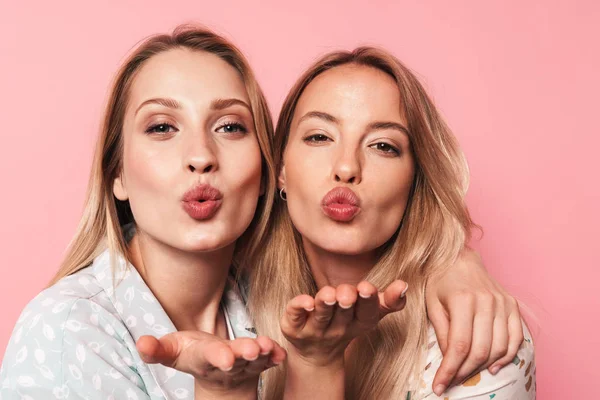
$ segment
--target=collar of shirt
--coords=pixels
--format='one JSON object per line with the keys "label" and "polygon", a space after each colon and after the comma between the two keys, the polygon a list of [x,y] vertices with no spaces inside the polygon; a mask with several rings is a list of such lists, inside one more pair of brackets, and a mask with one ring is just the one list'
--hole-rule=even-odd
{"label": "collar of shirt", "polygon": [[[120,255],[116,256],[112,263],[110,254],[107,249],[93,261],[92,270],[99,284],[104,290],[127,327],[130,334],[136,342],[142,335],[150,335],[158,337],[177,331],[169,317],[135,268]],[[244,337],[256,337],[255,331],[248,315],[243,298],[243,290],[230,278],[224,293],[222,303],[223,310],[235,338]],[[193,376],[159,364],[148,364],[149,369],[166,399],[178,399],[187,397],[189,393],[193,394],[194,388],[194,381]]]}

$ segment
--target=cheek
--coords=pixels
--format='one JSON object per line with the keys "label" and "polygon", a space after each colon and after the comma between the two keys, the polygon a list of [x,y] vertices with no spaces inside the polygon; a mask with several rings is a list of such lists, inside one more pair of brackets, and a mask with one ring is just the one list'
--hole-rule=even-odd
{"label": "cheek", "polygon": [[154,200],[161,197],[160,194],[164,192],[172,185],[173,166],[180,163],[174,164],[171,156],[168,151],[161,152],[156,149],[149,149],[139,145],[135,145],[125,149],[124,158],[123,162],[125,183],[131,202],[135,203],[146,200],[148,196],[152,196]]}
{"label": "cheek", "polygon": [[284,160],[285,165],[286,187],[286,191],[292,202],[295,197],[299,197],[306,199],[315,195],[320,184],[327,181],[327,175],[330,156],[326,153],[325,149],[313,149],[313,151],[303,152],[297,149],[292,149],[286,156]]}
{"label": "cheek", "polygon": [[[262,160],[260,148],[257,142],[252,142],[238,148],[233,151],[229,151],[223,158],[223,163],[227,164],[222,166],[227,172],[231,186],[244,191],[249,191],[259,193],[262,175]],[[244,197],[239,200],[243,201]]]}
{"label": "cheek", "polygon": [[375,214],[374,219],[384,220],[385,225],[393,225],[395,230],[399,225],[404,215],[410,194],[414,179],[414,168],[410,165],[406,165],[396,171],[388,170],[388,174],[378,174],[376,178],[376,187],[371,187],[371,193],[375,194],[374,201],[376,205],[374,208]]}

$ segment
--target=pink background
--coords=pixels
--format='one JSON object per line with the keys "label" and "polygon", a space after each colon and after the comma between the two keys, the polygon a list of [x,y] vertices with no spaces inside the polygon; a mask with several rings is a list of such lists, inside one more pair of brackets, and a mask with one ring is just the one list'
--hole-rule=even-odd
{"label": "pink background", "polygon": [[170,30],[180,22],[199,21],[232,38],[247,54],[267,94],[275,114],[294,79],[319,54],[342,47],[350,48],[363,43],[385,46],[418,72],[461,142],[473,169],[469,203],[476,221],[484,227],[485,236],[477,245],[491,273],[532,308],[539,322],[532,327],[537,336],[539,399],[578,399],[590,397],[600,377],[596,363],[600,356],[598,337],[600,297],[597,290],[600,264],[594,250],[598,247],[600,216],[596,208],[600,203],[598,106],[600,59],[600,3],[593,1],[371,1],[368,7],[366,2],[309,0],[299,2],[263,1],[158,1],[46,2],[1,2],[0,7],[0,99],[2,195],[0,201],[0,239],[2,255],[0,289],[0,357],[22,307],[45,285],[57,268],[80,217],[93,146],[109,81],[128,49],[148,34]]}

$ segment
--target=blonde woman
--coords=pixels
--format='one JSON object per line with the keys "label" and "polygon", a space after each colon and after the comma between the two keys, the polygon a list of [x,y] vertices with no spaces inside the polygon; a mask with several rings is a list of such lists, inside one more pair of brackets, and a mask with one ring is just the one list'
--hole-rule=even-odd
{"label": "blonde woman", "polygon": [[[1,398],[255,398],[258,373],[283,360],[286,354],[273,340],[257,336],[244,307],[243,291],[229,276],[250,264],[264,248],[270,210],[276,193],[275,165],[271,151],[272,128],[267,104],[242,54],[224,39],[202,28],[181,27],[171,35],[159,35],[144,42],[125,63],[117,75],[106,110],[104,124],[95,155],[84,216],[59,272],[51,285],[26,307],[17,324],[4,357],[0,378]],[[469,353],[452,352],[456,343],[469,344],[479,337],[485,338],[478,345],[491,346],[492,340],[487,334],[496,324],[457,324],[446,317],[465,310],[466,315],[495,317],[506,330],[508,316],[518,312],[517,307],[480,310],[463,308],[462,298],[492,293],[508,302],[511,298],[488,277],[475,254],[467,252],[443,275],[430,281],[428,290],[431,318],[439,322],[439,338],[449,346],[441,379],[448,381],[458,372],[473,369]],[[509,342],[494,337],[493,344],[506,351]],[[159,362],[186,373],[162,367]]]}
{"label": "blonde woman", "polygon": [[[244,57],[230,42],[205,29],[181,27],[171,35],[153,36],[136,49],[119,71],[111,91],[93,164],[84,216],[67,255],[51,286],[38,295],[25,309],[16,326],[4,358],[0,378],[1,399],[132,399],[255,398],[259,372],[283,360],[285,353],[275,342],[248,331],[245,307],[231,275],[233,257],[251,257],[261,244],[275,189],[274,170],[271,149],[272,126],[265,99]],[[135,345],[142,335],[163,335],[178,330],[193,330],[207,333],[207,363],[200,379],[158,364],[146,364]],[[142,349],[153,347],[153,341],[141,342]]]}
{"label": "blonde woman", "polygon": [[[265,398],[390,399],[438,398],[434,392],[448,399],[515,400],[536,398],[532,342],[528,333],[514,361],[494,375],[485,369],[461,385],[448,389],[432,384],[443,355],[428,322],[426,306],[426,283],[458,259],[469,239],[472,222],[464,202],[469,173],[458,144],[415,76],[388,52],[371,48],[360,48],[352,52],[335,52],[320,59],[300,77],[284,102],[276,130],[275,147],[281,199],[274,206],[273,227],[265,252],[260,253],[252,271],[249,304],[258,331],[284,343],[287,338],[288,358],[284,367],[265,372]],[[458,325],[493,326],[490,336],[501,338],[506,327],[481,314],[471,321],[467,312],[454,316]],[[402,307],[397,294],[406,292],[406,308],[379,320],[388,310]],[[475,356],[484,367],[495,348],[489,347]],[[494,310],[498,299],[492,296],[482,300],[483,307]],[[374,308],[372,299],[385,289],[379,300],[381,312]],[[509,324],[521,328],[521,320],[510,317]],[[462,372],[455,378],[460,382],[470,374]],[[273,323],[281,318],[281,330]]]}

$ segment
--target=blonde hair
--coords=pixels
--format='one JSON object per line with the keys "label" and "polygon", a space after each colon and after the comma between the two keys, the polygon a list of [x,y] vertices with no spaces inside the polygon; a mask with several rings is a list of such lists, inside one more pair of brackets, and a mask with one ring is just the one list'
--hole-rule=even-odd
{"label": "blonde hair", "polygon": [[[385,51],[369,47],[362,47],[350,52],[336,52],[326,55],[311,66],[297,81],[286,98],[279,117],[275,135],[275,160],[280,168],[297,103],[303,92],[316,76],[338,66],[350,64],[375,68],[386,73],[394,79],[401,95],[415,161],[415,176],[405,214],[397,231],[381,249],[381,257],[365,278],[381,290],[399,277],[409,283],[410,290],[405,311],[387,316],[375,330],[357,340],[355,344],[360,351],[352,352],[347,364],[346,398],[369,399],[406,398],[407,392],[419,383],[416,374],[422,364],[427,330],[427,321],[425,305],[425,286],[428,277],[454,262],[468,241],[472,224],[464,199],[468,184],[468,167],[454,137],[414,74],[397,59]],[[317,289],[303,250],[301,237],[293,225],[284,202],[276,201],[272,215],[272,223],[265,248],[252,263],[249,297],[249,306],[258,331],[286,344],[279,328],[279,322],[287,302],[295,296],[303,293],[316,294]],[[282,398],[285,366],[267,371],[265,375],[265,394],[268,399]]]}
{"label": "blonde hair", "polygon": [[265,98],[247,61],[241,52],[232,44],[224,38],[204,28],[190,25],[183,25],[176,28],[172,34],[163,34],[150,37],[137,47],[120,68],[114,80],[105,111],[103,124],[96,146],[88,188],[84,211],[76,233],[68,248],[65,258],[50,285],[67,276],[89,265],[98,254],[107,248],[113,254],[119,253],[127,257],[127,246],[121,229],[124,224],[135,222],[128,202],[119,201],[113,194],[113,182],[120,173],[122,165],[123,141],[122,130],[129,94],[137,73],[147,60],[156,55],[174,49],[185,49],[208,52],[218,56],[238,71],[245,85],[249,98],[258,140],[262,155],[262,181],[266,189],[266,194],[259,200],[254,218],[250,226],[238,241],[234,258],[241,264],[243,260],[253,257],[255,252],[260,248],[266,231],[276,189],[274,160],[272,154],[272,141],[273,129],[271,117]]}

